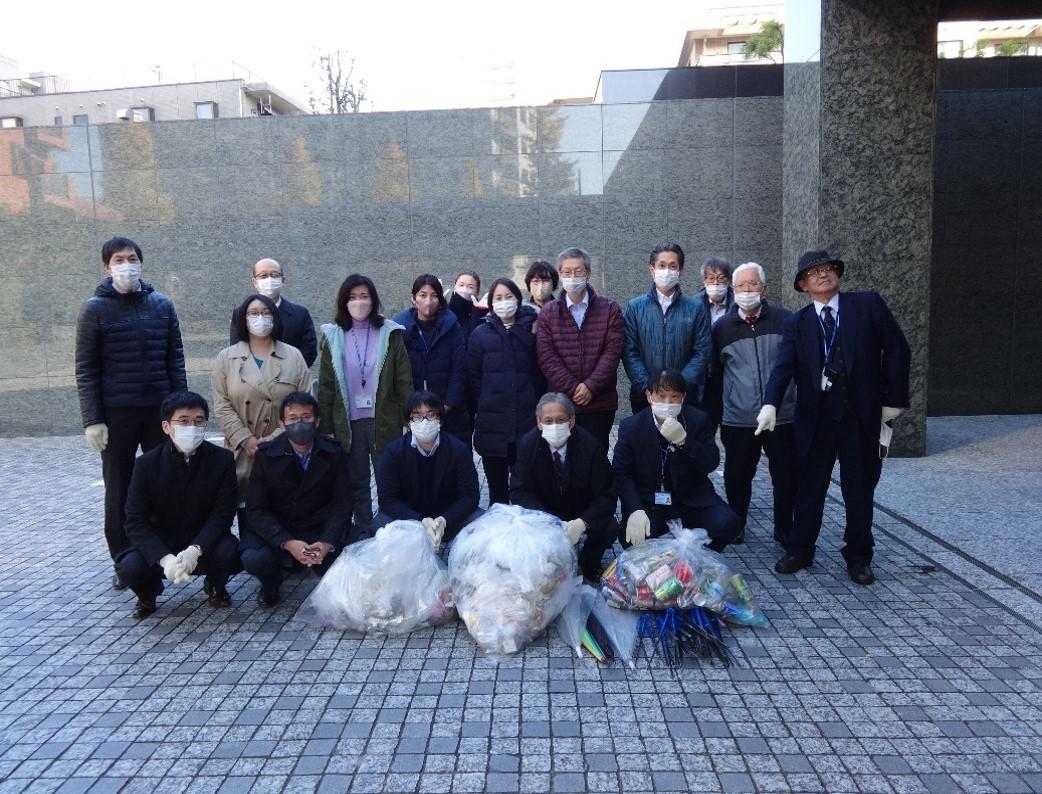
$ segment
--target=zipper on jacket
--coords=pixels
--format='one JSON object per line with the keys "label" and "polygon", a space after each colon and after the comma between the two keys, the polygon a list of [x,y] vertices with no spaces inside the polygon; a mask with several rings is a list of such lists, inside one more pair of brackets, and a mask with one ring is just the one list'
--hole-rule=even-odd
{"label": "zipper on jacket", "polygon": [[758,335],[756,332],[756,321],[749,326],[753,336],[754,350],[756,361],[760,395],[762,404],[765,398],[765,394],[763,382],[762,368],[758,346]]}

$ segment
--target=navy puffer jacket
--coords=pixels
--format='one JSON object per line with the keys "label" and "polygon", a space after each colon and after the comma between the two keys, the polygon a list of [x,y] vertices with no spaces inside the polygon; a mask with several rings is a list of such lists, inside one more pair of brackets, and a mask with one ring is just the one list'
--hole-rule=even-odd
{"label": "navy puffer jacket", "polygon": [[476,406],[474,442],[476,451],[482,456],[507,457],[509,444],[516,444],[521,437],[535,426],[535,407],[545,388],[545,381],[538,363],[533,325],[538,315],[532,307],[521,306],[514,324],[508,330],[496,315],[490,313],[471,335],[467,351],[467,383],[470,399]]}
{"label": "navy puffer jacket", "polygon": [[466,374],[465,369],[465,341],[463,331],[454,314],[444,308],[435,315],[433,332],[421,331],[415,307],[399,312],[393,320],[404,327],[403,338],[409,354],[412,371],[414,389],[432,391],[453,408],[442,419],[443,429],[460,438],[469,446],[470,420],[465,399]]}
{"label": "navy puffer jacket", "polygon": [[77,322],[75,368],[83,426],[106,422],[107,408],[158,406],[168,394],[187,388],[183,348],[178,319],[172,301],[143,281],[138,292],[123,295],[115,289],[109,276],[96,288],[94,296],[82,305]]}

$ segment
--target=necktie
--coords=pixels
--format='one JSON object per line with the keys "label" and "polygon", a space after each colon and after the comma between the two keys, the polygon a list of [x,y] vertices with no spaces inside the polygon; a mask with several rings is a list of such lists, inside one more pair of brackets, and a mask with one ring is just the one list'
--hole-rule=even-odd
{"label": "necktie", "polygon": [[563,476],[563,461],[558,451],[554,451],[552,456],[555,468],[559,476]]}
{"label": "necktie", "polygon": [[836,325],[831,306],[825,305],[821,311],[821,317],[825,335],[826,344],[831,343]]}

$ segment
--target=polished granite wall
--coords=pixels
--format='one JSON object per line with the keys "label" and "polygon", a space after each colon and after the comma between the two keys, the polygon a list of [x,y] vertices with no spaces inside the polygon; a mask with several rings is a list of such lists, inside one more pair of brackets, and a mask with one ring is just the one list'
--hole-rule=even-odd
{"label": "polished granite wall", "polygon": [[78,432],[80,424],[73,377],[74,328],[78,308],[100,280],[99,245],[114,234],[130,236],[145,249],[144,278],[174,299],[181,319],[192,385],[209,396],[209,362],[226,343],[229,311],[248,291],[251,263],[267,255],[284,263],[288,297],[308,306],[319,323],[330,319],[336,286],[350,271],[373,275],[389,312],[405,306],[412,277],[427,270],[449,280],[461,269],[476,269],[486,280],[502,274],[521,278],[531,260],[580,244],[594,255],[594,286],[621,302],[647,288],[647,253],[660,238],[675,238],[690,254],[685,286],[696,287],[697,264],[709,254],[759,261],[776,274],[781,258],[781,96],[609,104],[327,116],[280,117],[0,130],[0,238],[3,242],[3,287],[0,294],[0,436]]}
{"label": "polished granite wall", "polygon": [[[912,349],[911,408],[895,425],[894,454],[925,455],[926,387],[930,284],[937,3],[930,0],[898,0],[886,4],[861,0],[791,0],[787,3],[784,156],[784,261],[791,280],[800,250],[821,245],[848,263],[844,288],[877,290],[884,296],[907,336]],[[806,300],[790,293],[794,306]]]}

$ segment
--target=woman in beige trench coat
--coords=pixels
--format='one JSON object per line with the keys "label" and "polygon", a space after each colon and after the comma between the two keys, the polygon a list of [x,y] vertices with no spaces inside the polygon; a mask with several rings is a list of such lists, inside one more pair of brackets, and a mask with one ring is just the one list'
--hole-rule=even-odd
{"label": "woman in beige trench coat", "polygon": [[281,325],[275,304],[267,297],[257,294],[247,298],[238,314],[240,341],[224,349],[217,356],[211,373],[215,416],[225,437],[227,447],[235,453],[240,499],[243,498],[258,445],[282,432],[279,428],[279,408],[283,399],[292,392],[309,390],[311,382],[310,373],[301,353],[296,348],[279,341]]}

